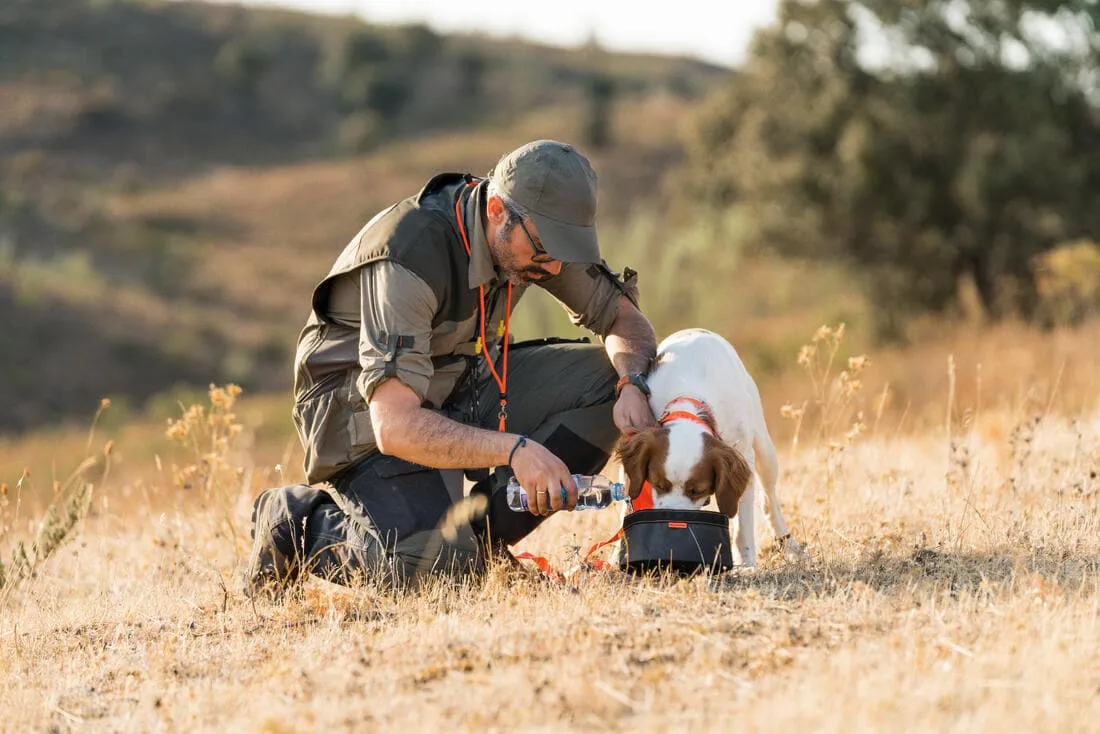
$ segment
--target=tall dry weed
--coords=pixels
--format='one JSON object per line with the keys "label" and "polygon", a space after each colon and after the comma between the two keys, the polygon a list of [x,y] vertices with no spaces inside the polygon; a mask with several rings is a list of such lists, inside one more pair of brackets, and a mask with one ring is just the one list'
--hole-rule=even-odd
{"label": "tall dry weed", "polygon": [[[104,484],[109,476],[114,443],[107,440],[101,452],[91,453],[96,427],[101,416],[110,406],[110,401],[104,397],[91,423],[84,458],[64,481],[52,481],[52,498],[42,512],[23,521],[22,514],[24,493],[30,495],[34,490],[30,469],[24,468],[15,486],[14,497],[7,483],[0,483],[0,606],[20,583],[35,576],[42,565],[79,532],[79,527],[89,511],[94,489]],[[29,528],[30,540],[20,532],[23,527]],[[91,479],[98,470],[98,477]]]}
{"label": "tall dry weed", "polygon": [[797,357],[797,364],[803,368],[810,381],[810,396],[795,404],[787,401],[779,413],[794,424],[791,446],[792,453],[796,453],[808,436],[811,450],[824,453],[823,463],[825,469],[826,501],[830,498],[842,475],[848,448],[866,432],[863,384],[863,374],[871,362],[866,355],[851,356],[842,364],[838,357],[846,332],[846,325],[842,322],[835,326],[821,325],[808,343],[802,346]]}
{"label": "tall dry weed", "polygon": [[237,508],[250,490],[250,474],[237,458],[244,428],[233,408],[243,389],[232,383],[222,387],[211,384],[208,390],[209,404],[181,405],[181,417],[169,421],[166,435],[182,448],[183,454],[170,465],[172,487],[183,494],[195,494],[200,505],[213,513],[236,551],[247,532],[241,525]]}

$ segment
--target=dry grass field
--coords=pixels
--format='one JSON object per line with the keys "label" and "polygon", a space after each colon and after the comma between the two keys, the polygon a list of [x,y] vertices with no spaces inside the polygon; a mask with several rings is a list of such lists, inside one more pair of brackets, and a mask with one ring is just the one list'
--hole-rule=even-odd
{"label": "dry grass field", "polygon": [[[781,499],[795,534],[808,547],[809,559],[795,562],[773,552],[766,528],[759,570],[691,580],[638,581],[614,572],[592,572],[565,584],[498,567],[483,583],[459,588],[441,585],[405,595],[312,582],[284,604],[250,603],[236,588],[252,494],[276,478],[239,439],[234,409],[224,392],[174,432],[184,450],[145,474],[95,480],[87,516],[31,577],[0,590],[0,727],[5,731],[606,731],[1098,731],[1100,724],[1100,417],[1090,376],[1097,360],[1094,330],[1051,336],[1009,331],[872,360],[869,366],[826,365],[836,334],[820,334],[799,375],[763,388],[772,414],[789,401],[788,417],[807,405],[795,443],[792,422],[773,420],[781,442]],[[522,545],[566,568],[581,548],[614,530],[614,511],[555,516]],[[0,539],[4,561],[37,512],[29,498],[16,515],[18,489],[9,481]],[[105,463],[102,434],[95,434],[86,475],[98,477]],[[906,401],[881,401],[878,386],[892,380]],[[58,486],[63,504],[84,482]]]}

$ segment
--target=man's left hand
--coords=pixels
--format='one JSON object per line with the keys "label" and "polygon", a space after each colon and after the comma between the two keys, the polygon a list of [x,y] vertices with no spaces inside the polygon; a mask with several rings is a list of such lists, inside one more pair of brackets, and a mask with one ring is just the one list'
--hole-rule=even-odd
{"label": "man's left hand", "polygon": [[639,388],[631,384],[624,386],[614,406],[613,415],[615,424],[624,436],[628,436],[656,425],[656,420],[653,414],[646,396]]}

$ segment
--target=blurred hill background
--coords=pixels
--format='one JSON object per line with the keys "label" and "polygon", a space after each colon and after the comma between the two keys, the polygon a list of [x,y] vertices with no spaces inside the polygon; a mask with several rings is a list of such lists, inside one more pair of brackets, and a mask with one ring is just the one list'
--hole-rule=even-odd
{"label": "blurred hill background", "polygon": [[[1045,329],[1086,320],[1100,305],[1100,5],[1095,0],[781,1],[777,23],[756,33],[744,65],[734,70],[691,59],[607,52],[596,43],[566,50],[510,39],[434,32],[426,25],[382,26],[347,18],[226,5],[128,0],[8,0],[0,5],[0,349],[0,431],[11,433],[90,415],[102,395],[113,398],[115,414],[172,412],[176,395],[228,380],[289,402],[290,358],[311,290],[347,241],[375,211],[417,190],[437,170],[487,171],[504,151],[541,136],[574,141],[589,153],[601,177],[601,240],[610,265],[641,270],[644,306],[661,333],[696,324],[730,335],[759,378],[788,369],[801,343],[819,324],[846,321],[856,350],[874,341],[907,344],[956,324],[1016,319]],[[570,329],[556,305],[535,297],[518,312],[520,336]]]}

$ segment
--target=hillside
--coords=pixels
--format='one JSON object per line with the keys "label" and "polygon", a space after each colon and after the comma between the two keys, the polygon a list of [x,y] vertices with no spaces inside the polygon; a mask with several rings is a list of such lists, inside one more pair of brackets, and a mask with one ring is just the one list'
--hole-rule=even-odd
{"label": "hillside", "polygon": [[377,208],[415,191],[435,170],[452,168],[485,172],[502,152],[535,137],[587,140],[601,176],[602,217],[609,224],[642,207],[658,208],[668,175],[683,157],[682,128],[696,103],[727,75],[725,70],[690,60],[543,47],[516,41],[437,35],[422,26],[379,27],[351,19],[193,3],[17,0],[0,7],[0,346],[8,357],[0,368],[0,431],[18,430],[72,416],[86,417],[103,394],[138,405],[179,383],[237,380],[252,390],[281,389],[289,385],[289,353],[301,322],[306,294],[344,243]]}

